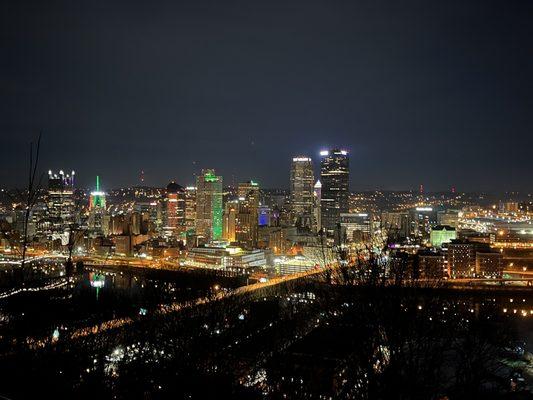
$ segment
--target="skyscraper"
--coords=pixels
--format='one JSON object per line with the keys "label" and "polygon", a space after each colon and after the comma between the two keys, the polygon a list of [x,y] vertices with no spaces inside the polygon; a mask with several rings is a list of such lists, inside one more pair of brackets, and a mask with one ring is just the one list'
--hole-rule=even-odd
{"label": "skyscraper", "polygon": [[252,248],[256,247],[258,238],[258,226],[259,204],[259,185],[251,179],[250,181],[239,183],[238,188],[239,203],[238,208],[238,212],[236,216],[235,233],[235,240],[240,244],[248,248]]}
{"label": "skyscraper", "polygon": [[313,167],[311,158],[298,156],[293,158],[291,167],[290,186],[290,191],[291,215],[293,222],[299,225],[311,227],[313,224],[313,207],[314,201],[313,188],[314,178]]}
{"label": "skyscraper", "polygon": [[47,200],[48,214],[52,234],[63,234],[70,224],[74,222],[75,215],[74,214],[75,209],[74,194],[74,179],[75,173],[73,170],[71,174],[65,174],[62,169],[58,175],[49,170],[48,179],[48,198]]}
{"label": "skyscraper", "polygon": [[196,222],[196,187],[192,186],[187,186],[185,189],[185,225],[187,230],[194,230]]}
{"label": "skyscraper", "polygon": [[90,193],[89,208],[91,210],[95,208],[99,208],[104,209],[106,208],[106,196],[104,192],[100,190],[100,181],[99,176],[96,176],[96,190]]}
{"label": "skyscraper", "polygon": [[349,213],[349,157],[347,151],[336,149],[320,152],[321,158],[321,175],[320,180],[322,185],[321,192],[321,224],[323,229],[325,229],[328,235],[332,235],[337,225],[340,221],[340,213]]}
{"label": "skyscraper", "polygon": [[321,193],[322,185],[321,183],[318,179],[314,186],[314,205],[315,227],[315,231],[320,231],[322,226],[321,223]]}
{"label": "skyscraper", "polygon": [[104,231],[108,231],[108,227],[105,226],[104,217],[106,210],[106,194],[101,190],[100,185],[100,180],[98,175],[96,178],[96,186],[95,191],[90,192],[89,203],[89,215],[88,224],[94,234],[98,235],[104,233]]}
{"label": "skyscraper", "polygon": [[185,201],[185,189],[173,181],[167,185],[166,192],[166,229],[172,234],[181,233],[185,228],[185,210],[186,206]]}
{"label": "skyscraper", "polygon": [[239,200],[234,200],[226,202],[225,206],[225,210],[223,220],[223,238],[229,242],[234,242],[236,237],[236,227],[237,215],[239,207]]}
{"label": "skyscraper", "polygon": [[206,242],[213,240],[219,240],[222,238],[223,224],[223,215],[222,198],[223,194],[222,185],[222,176],[216,176],[214,169],[205,169],[197,178],[197,188],[196,197],[197,201],[196,216],[196,234]]}

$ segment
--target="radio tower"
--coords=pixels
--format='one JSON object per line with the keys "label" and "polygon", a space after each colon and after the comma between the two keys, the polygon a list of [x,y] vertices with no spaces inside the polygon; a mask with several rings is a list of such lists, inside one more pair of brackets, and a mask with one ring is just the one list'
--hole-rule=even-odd
{"label": "radio tower", "polygon": [[141,170],[140,177],[140,181],[142,186],[144,183],[144,170]]}

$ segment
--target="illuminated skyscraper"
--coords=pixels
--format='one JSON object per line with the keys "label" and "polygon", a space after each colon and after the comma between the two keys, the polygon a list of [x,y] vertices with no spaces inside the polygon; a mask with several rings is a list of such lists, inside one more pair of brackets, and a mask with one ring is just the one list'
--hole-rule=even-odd
{"label": "illuminated skyscraper", "polygon": [[322,227],[321,222],[321,193],[322,185],[319,179],[317,181],[314,186],[314,207],[315,225],[314,229],[318,232],[321,228]]}
{"label": "illuminated skyscraper", "polygon": [[321,182],[322,186],[321,191],[321,226],[331,236],[340,220],[340,213],[349,213],[349,157],[347,151],[336,149],[328,151],[321,151],[320,154],[322,158],[321,163]]}
{"label": "illuminated skyscraper", "polygon": [[173,181],[167,185],[166,192],[166,218],[165,229],[171,234],[179,233],[185,229],[185,212],[186,208],[185,197],[185,189]]}
{"label": "illuminated skyscraper", "polygon": [[214,169],[206,169],[197,177],[196,208],[196,234],[205,241],[218,240],[222,239],[223,225],[223,213],[222,198],[223,194],[222,185],[222,176],[216,176]]}
{"label": "illuminated skyscraper", "polygon": [[223,238],[229,242],[235,242],[236,238],[236,227],[237,215],[239,208],[239,202],[240,201],[236,200],[226,202],[223,220]]}
{"label": "illuminated skyscraper", "polygon": [[75,217],[74,213],[75,209],[74,194],[74,179],[75,173],[73,170],[71,174],[66,174],[61,170],[58,175],[49,170],[48,179],[48,198],[47,200],[48,214],[52,234],[63,234],[70,224],[74,222]]}
{"label": "illuminated skyscraper", "polygon": [[196,187],[192,186],[187,186],[185,189],[185,225],[187,230],[195,229],[196,219]]}
{"label": "illuminated skyscraper", "polygon": [[99,176],[96,176],[96,190],[90,193],[89,208],[91,210],[95,208],[99,208],[104,209],[106,208],[106,196],[104,192],[100,190],[100,181]]}
{"label": "illuminated skyscraper", "polygon": [[251,180],[247,182],[239,183],[238,189],[239,203],[238,212],[236,216],[235,231],[235,240],[244,247],[251,248],[256,247],[258,238],[258,226],[259,204],[259,187],[258,183]]}
{"label": "illuminated skyscraper", "polygon": [[93,233],[97,234],[103,234],[109,229],[105,225],[104,221],[104,217],[106,209],[106,197],[105,192],[101,191],[100,184],[100,180],[98,175],[96,178],[96,186],[95,191],[90,192],[89,203],[89,218],[88,223]]}
{"label": "illuminated skyscraper", "polygon": [[313,209],[314,201],[313,188],[314,178],[313,167],[311,157],[293,157],[291,168],[290,187],[290,203],[293,223],[303,226],[311,227],[313,219]]}

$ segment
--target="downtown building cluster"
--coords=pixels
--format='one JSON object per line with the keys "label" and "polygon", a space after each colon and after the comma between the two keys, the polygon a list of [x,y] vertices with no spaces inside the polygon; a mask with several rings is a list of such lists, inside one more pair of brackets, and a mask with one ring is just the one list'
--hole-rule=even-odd
{"label": "downtown building cluster", "polygon": [[[507,201],[487,209],[465,199],[454,190],[440,197],[410,192],[385,194],[380,192],[350,193],[350,159],[346,149],[322,150],[317,164],[309,155],[296,155],[289,160],[288,176],[289,190],[263,188],[255,178],[233,185],[224,185],[224,178],[213,169],[202,169],[192,185],[184,186],[172,181],[164,188],[136,187],[104,191],[98,176],[93,190],[86,191],[76,187],[74,170],[70,173],[49,171],[47,188],[31,210],[27,231],[32,249],[60,252],[75,242],[74,254],[155,259],[171,258],[183,266],[224,269],[237,273],[247,272],[286,274],[305,271],[325,265],[338,263],[341,252],[345,262],[352,262],[366,252],[386,251],[390,263],[401,262],[409,274],[416,277],[449,278],[484,276],[501,277],[504,267],[504,254],[495,247],[523,245],[528,247],[532,241],[531,212],[527,204]],[[21,205],[12,204],[12,209],[5,208],[1,218],[10,228],[3,231],[0,243],[3,250],[16,249],[24,229],[22,225],[24,210]],[[504,217],[509,228],[511,219],[516,229],[508,229],[501,222]],[[379,204],[380,200],[387,200],[388,204]]]}

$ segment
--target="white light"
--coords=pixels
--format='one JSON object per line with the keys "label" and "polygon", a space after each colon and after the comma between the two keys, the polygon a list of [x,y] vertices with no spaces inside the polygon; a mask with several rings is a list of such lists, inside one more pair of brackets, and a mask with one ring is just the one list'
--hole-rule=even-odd
{"label": "white light", "polygon": [[325,150],[321,151],[320,150],[320,154],[321,156],[325,156],[329,155],[329,151]]}
{"label": "white light", "polygon": [[293,157],[293,162],[310,162],[311,160],[311,158],[305,157],[295,157],[294,159]]}
{"label": "white light", "polygon": [[434,210],[430,207],[418,207],[417,206],[416,211],[432,211]]}
{"label": "white light", "polygon": [[347,155],[347,151],[343,150],[341,150],[341,154],[343,155]]}

